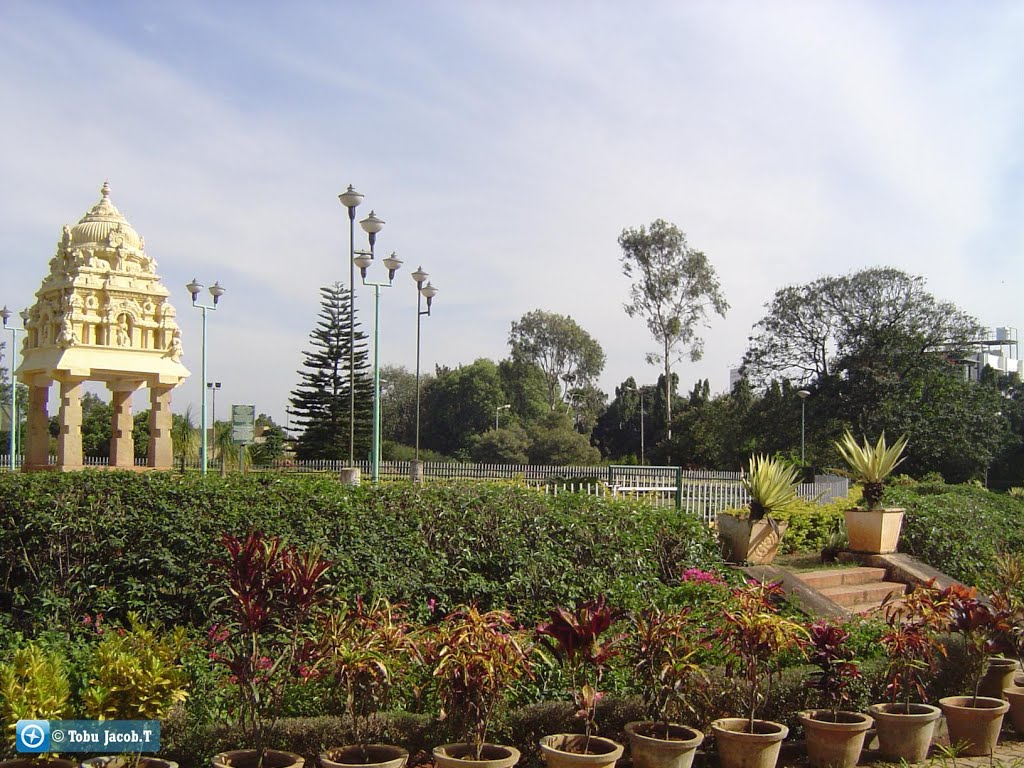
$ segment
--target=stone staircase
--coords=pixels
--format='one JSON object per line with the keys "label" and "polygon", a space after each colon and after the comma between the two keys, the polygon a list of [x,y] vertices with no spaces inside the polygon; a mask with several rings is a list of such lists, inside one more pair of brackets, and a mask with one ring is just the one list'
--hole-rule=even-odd
{"label": "stone staircase", "polygon": [[890,593],[903,594],[908,586],[902,582],[886,581],[886,568],[859,566],[844,568],[835,568],[797,573],[793,574],[808,587],[837,604],[850,613],[861,613],[877,608]]}

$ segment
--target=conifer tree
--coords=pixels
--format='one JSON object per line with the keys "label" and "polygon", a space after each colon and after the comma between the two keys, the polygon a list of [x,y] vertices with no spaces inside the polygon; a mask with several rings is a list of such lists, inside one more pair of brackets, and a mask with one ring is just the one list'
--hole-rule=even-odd
{"label": "conifer tree", "polygon": [[[297,441],[296,452],[299,459],[347,459],[349,454],[350,381],[355,382],[355,457],[365,457],[370,451],[372,411],[372,384],[369,369],[366,335],[358,329],[358,322],[349,314],[349,290],[339,283],[320,288],[321,306],[316,325],[310,334],[311,351],[304,351],[303,369],[298,372],[300,383],[291,394],[289,411],[298,427],[304,430]],[[349,365],[350,323],[355,323],[355,376],[350,378]]]}

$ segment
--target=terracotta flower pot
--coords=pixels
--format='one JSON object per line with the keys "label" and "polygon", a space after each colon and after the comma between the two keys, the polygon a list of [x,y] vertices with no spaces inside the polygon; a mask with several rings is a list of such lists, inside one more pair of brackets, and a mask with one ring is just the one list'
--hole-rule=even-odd
{"label": "terracotta flower pot", "polygon": [[365,746],[365,755],[363,745],[349,745],[327,750],[319,755],[320,765],[324,768],[346,768],[350,766],[358,766],[362,768],[403,768],[406,764],[409,754],[407,750],[397,746],[378,744],[370,744]]}
{"label": "terracotta flower pot", "polygon": [[645,721],[627,723],[625,729],[630,741],[630,752],[634,768],[690,768],[693,762],[696,750],[703,741],[704,736],[701,731],[681,725],[669,724],[667,738],[663,723]]}
{"label": "terracotta flower pot", "polygon": [[748,732],[749,720],[745,718],[722,718],[711,723],[711,728],[717,743],[721,768],[774,768],[777,762],[783,740],[789,734],[788,726],[770,721],[754,720],[754,733]]}
{"label": "terracotta flower pot", "polygon": [[[213,768],[255,768],[257,761],[256,751],[251,749],[233,750],[217,754],[211,760]],[[267,750],[263,762],[263,768],[304,768],[304,758],[296,753],[274,750]]]}
{"label": "terracotta flower pot", "polygon": [[[116,754],[118,755],[96,757],[83,761],[80,765],[92,768],[134,768],[134,756],[130,754]],[[138,768],[178,768],[178,763],[151,756],[142,755],[138,762]]]}
{"label": "terracotta flower pot", "polygon": [[77,761],[61,758],[37,759],[33,759],[33,757],[21,757],[0,761],[0,768],[77,768],[81,764]]}
{"label": "terracotta flower pot", "polygon": [[936,722],[942,714],[941,710],[931,705],[911,703],[908,708],[901,704],[874,704],[867,708],[875,723],[880,752],[883,757],[892,760],[904,760],[908,763],[917,763],[926,760],[934,732]]}
{"label": "terracotta flower pot", "polygon": [[1001,698],[1005,699],[1004,690],[1014,685],[1014,677],[1021,670],[1018,660],[999,657],[992,657],[989,661],[979,686],[979,695],[991,698]]}
{"label": "terracotta flower pot", "polygon": [[611,768],[622,755],[624,750],[624,746],[604,737],[591,736],[587,752],[583,752],[587,737],[582,734],[556,734],[543,737],[539,743],[542,755],[549,768]]}
{"label": "terracotta flower pot", "polygon": [[472,758],[473,750],[472,746],[465,743],[457,743],[440,746],[433,749],[434,764],[439,768],[511,768],[520,760],[520,752],[515,747],[485,743],[482,748],[480,761]]}
{"label": "terracotta flower pot", "polygon": [[868,510],[858,508],[843,511],[848,535],[849,549],[854,552],[877,554],[896,553],[904,514],[904,509],[890,509]]}
{"label": "terracotta flower pot", "polygon": [[1004,697],[1008,700],[1009,706],[1009,713],[1014,727],[1018,734],[1024,735],[1024,687],[1017,685],[1013,685],[1004,689]]}
{"label": "terracotta flower pot", "polygon": [[1009,704],[1000,698],[964,696],[941,698],[939,702],[946,719],[951,743],[964,743],[964,748],[960,754],[968,756],[981,756],[990,755],[997,744],[1004,715],[1009,710]]}
{"label": "terracotta flower pot", "polygon": [[799,719],[804,728],[807,752],[810,765],[814,768],[852,768],[858,764],[867,731],[873,724],[872,718],[864,714],[845,711],[838,711],[834,720],[832,710],[814,710],[799,713]]}

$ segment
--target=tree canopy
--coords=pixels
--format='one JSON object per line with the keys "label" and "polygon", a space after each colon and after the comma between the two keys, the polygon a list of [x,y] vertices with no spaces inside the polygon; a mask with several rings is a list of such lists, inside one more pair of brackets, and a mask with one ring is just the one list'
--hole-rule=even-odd
{"label": "tree canopy", "polygon": [[[650,226],[623,230],[618,240],[622,250],[621,263],[624,274],[633,281],[630,291],[630,299],[624,306],[627,316],[645,318],[648,329],[660,346],[659,351],[647,354],[647,362],[663,366],[666,388],[670,386],[673,365],[687,357],[696,361],[702,356],[703,340],[697,330],[705,324],[709,310],[723,317],[729,307],[721,291],[716,272],[703,252],[690,247],[685,233],[673,224],[657,218]],[[669,439],[671,438],[672,394],[666,389],[663,403]]]}
{"label": "tree canopy", "polygon": [[535,310],[525,314],[519,321],[513,322],[508,341],[514,360],[524,360],[534,363],[542,372],[546,386],[549,409],[553,409],[564,400],[566,393],[573,387],[585,387],[592,384],[604,368],[605,356],[599,343],[570,317],[540,310]]}

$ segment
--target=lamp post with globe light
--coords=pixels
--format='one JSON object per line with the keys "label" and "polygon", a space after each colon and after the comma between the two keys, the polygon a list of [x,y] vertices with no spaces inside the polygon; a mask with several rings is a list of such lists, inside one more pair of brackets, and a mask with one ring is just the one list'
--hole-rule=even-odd
{"label": "lamp post with globe light", "polygon": [[207,397],[206,398],[207,382],[207,317],[208,311],[215,311],[220,299],[226,291],[218,282],[208,288],[209,292],[213,298],[213,305],[206,305],[197,303],[198,295],[204,286],[195,279],[185,286],[191,295],[193,306],[202,310],[201,379],[201,474],[207,474],[208,444]]}
{"label": "lamp post with globe light", "polygon": [[[349,185],[347,191],[338,195],[340,201],[348,210],[350,242],[350,255],[349,264],[350,268],[349,335],[349,379],[350,399],[349,430],[349,460],[350,466],[354,464],[355,427],[355,345],[354,315],[355,311],[355,281],[356,251],[354,247],[354,229],[356,210],[364,196]],[[370,247],[369,254],[372,261],[375,246],[376,236],[382,229],[385,223],[371,210],[369,216],[360,222],[361,228],[367,233]]]}
{"label": "lamp post with globe light", "polygon": [[504,404],[496,407],[495,418],[495,430],[499,430],[499,415],[502,410],[507,410],[511,408],[511,404]]}
{"label": "lamp post with globe light", "polygon": [[380,375],[380,355],[379,351],[380,333],[380,289],[392,286],[395,274],[403,262],[393,253],[382,261],[388,272],[388,282],[366,280],[367,271],[373,260],[372,251],[356,251],[353,263],[359,268],[363,286],[374,287],[374,335],[373,380],[374,391],[373,404],[373,432],[371,474],[372,481],[377,482],[379,478],[381,443]]}
{"label": "lamp post with globe light", "polygon": [[[415,384],[416,388],[415,405],[415,449],[414,460],[417,464],[410,470],[414,480],[422,478],[422,471],[419,461],[420,421],[420,388],[421,334],[421,320],[424,315],[430,316],[432,303],[439,290],[430,282],[426,282],[429,275],[420,267],[411,275],[417,287],[416,359]],[[425,297],[426,301],[426,309],[422,310],[422,301]]]}
{"label": "lamp post with globe light", "polygon": [[23,328],[17,328],[8,324],[12,313],[5,305],[0,311],[0,317],[5,328],[11,332],[12,338],[10,353],[10,385],[11,389],[10,404],[9,460],[10,464],[10,471],[15,471],[17,466],[19,421],[17,407],[17,383],[14,376],[15,365],[14,365],[17,346],[17,335],[19,331],[25,331],[25,326],[29,318],[29,313],[26,308],[19,314],[23,324]]}

